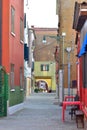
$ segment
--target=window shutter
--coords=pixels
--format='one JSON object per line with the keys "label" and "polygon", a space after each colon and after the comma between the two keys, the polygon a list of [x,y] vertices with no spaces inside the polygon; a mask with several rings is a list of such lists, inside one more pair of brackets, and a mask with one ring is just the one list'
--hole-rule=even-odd
{"label": "window shutter", "polygon": [[43,71],[43,65],[41,65],[41,71]]}
{"label": "window shutter", "polygon": [[49,71],[49,65],[47,65],[47,71]]}

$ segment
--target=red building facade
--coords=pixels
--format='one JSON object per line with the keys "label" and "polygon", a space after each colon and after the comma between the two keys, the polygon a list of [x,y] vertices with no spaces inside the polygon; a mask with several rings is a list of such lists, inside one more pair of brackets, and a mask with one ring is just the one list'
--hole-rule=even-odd
{"label": "red building facade", "polygon": [[9,75],[9,79],[10,93],[9,91],[10,97],[9,101],[9,106],[12,106],[21,103],[23,100],[23,92],[21,92],[21,90],[23,91],[23,86],[24,64],[24,46],[23,42],[24,36],[23,37],[24,33],[24,0],[1,0],[0,3],[0,50],[1,48],[0,55],[0,65],[4,66],[6,70],[6,71]]}
{"label": "red building facade", "polygon": [[86,117],[87,117],[87,2],[77,3],[76,1],[75,5],[74,20],[73,28],[77,31],[76,39],[77,49],[77,58],[78,56],[77,60],[78,64],[77,62],[77,92],[80,97],[80,100],[82,105],[82,109]]}

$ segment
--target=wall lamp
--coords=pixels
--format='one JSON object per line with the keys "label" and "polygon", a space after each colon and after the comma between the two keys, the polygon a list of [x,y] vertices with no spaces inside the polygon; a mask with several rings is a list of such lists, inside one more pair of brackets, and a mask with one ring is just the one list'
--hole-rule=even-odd
{"label": "wall lamp", "polygon": [[72,50],[72,48],[70,47],[68,47],[65,49],[67,53],[70,53]]}
{"label": "wall lamp", "polygon": [[47,41],[46,42],[46,37],[53,38],[59,41],[61,37],[61,36],[58,35],[56,36],[44,35],[43,38],[42,43],[46,43]]}

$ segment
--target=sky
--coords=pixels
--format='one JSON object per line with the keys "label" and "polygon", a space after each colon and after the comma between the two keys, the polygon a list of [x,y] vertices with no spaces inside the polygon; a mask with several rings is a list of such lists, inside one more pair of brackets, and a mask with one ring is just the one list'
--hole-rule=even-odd
{"label": "sky", "polygon": [[36,27],[44,27],[53,28],[57,28],[58,26],[58,16],[56,14],[56,0],[28,0],[29,2],[29,15],[28,13],[29,21],[29,26],[34,25]]}

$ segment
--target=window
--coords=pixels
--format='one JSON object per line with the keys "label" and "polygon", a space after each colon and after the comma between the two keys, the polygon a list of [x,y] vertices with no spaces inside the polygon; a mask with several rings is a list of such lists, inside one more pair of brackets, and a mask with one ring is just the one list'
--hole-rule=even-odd
{"label": "window", "polygon": [[26,28],[26,13],[24,13],[24,28]]}
{"label": "window", "polygon": [[42,63],[41,67],[41,71],[49,71],[49,65],[47,64],[48,65],[43,65]]}
{"label": "window", "polygon": [[20,88],[23,88],[23,69],[24,68],[20,67]]}
{"label": "window", "polygon": [[24,39],[23,35],[24,37],[23,25],[23,21],[20,17],[20,41],[23,42],[23,37]]}
{"label": "window", "polygon": [[11,32],[14,33],[15,33],[14,27],[15,21],[15,11],[14,7],[11,6]]}
{"label": "window", "polygon": [[11,68],[10,77],[10,83],[11,89],[14,89],[14,64],[11,64]]}

